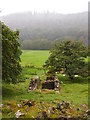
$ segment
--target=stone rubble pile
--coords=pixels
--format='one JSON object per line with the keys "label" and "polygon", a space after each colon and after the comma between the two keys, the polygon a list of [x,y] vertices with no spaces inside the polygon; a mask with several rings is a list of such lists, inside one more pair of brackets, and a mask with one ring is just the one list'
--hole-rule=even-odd
{"label": "stone rubble pile", "polygon": [[70,102],[64,101],[60,102],[58,102],[56,107],[48,107],[48,109],[46,110],[44,110],[38,114],[37,119],[38,120],[40,119],[38,118],[43,118],[49,120],[47,119],[52,118],[53,115],[58,115],[58,118],[56,119],[65,120],[90,120],[89,117],[90,119],[90,110],[88,110],[84,111],[86,110],[82,110],[79,108],[76,109],[74,105],[73,106]]}

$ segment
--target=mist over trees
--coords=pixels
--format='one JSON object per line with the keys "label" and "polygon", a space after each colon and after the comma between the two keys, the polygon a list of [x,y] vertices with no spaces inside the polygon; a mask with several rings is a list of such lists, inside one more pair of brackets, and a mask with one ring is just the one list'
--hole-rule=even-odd
{"label": "mist over trees", "polygon": [[26,13],[20,13],[12,14],[7,16],[3,16],[2,19],[2,21],[12,29],[14,29],[13,30],[18,28],[20,32],[20,42],[22,45],[23,49],[50,49],[52,46],[56,41],[67,40],[81,40],[86,44],[87,44],[88,38],[88,13],[86,12],[74,14],[67,14],[67,15],[56,13],[48,13],[50,12],[42,13],[36,13],[28,12]]}

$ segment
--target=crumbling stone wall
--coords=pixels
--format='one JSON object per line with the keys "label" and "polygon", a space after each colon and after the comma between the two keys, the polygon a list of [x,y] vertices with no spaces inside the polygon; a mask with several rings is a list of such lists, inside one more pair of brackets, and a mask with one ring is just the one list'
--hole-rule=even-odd
{"label": "crumbling stone wall", "polygon": [[38,89],[41,83],[41,81],[39,77],[37,75],[35,79],[33,78],[32,77],[29,85],[28,92],[32,90]]}
{"label": "crumbling stone wall", "polygon": [[60,87],[59,85],[59,81],[57,76],[52,77],[54,76],[49,76],[51,77],[47,77],[45,82],[43,83],[42,84],[42,89],[53,89],[57,91],[58,91]]}
{"label": "crumbling stone wall", "polygon": [[[59,91],[60,86],[59,85],[59,81],[57,76],[52,76],[48,77],[48,75],[45,81],[45,82],[42,83],[42,89],[51,89],[57,91]],[[30,84],[28,90],[28,92],[32,90],[38,89],[41,83],[41,81],[39,77],[38,76],[34,79],[35,78],[31,78]]]}

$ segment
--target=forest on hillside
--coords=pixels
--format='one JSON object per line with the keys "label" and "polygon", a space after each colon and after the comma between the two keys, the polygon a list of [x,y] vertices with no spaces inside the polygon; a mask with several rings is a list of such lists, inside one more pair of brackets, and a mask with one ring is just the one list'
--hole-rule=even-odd
{"label": "forest on hillside", "polygon": [[22,45],[22,49],[28,50],[31,49],[50,49],[54,43],[62,40],[82,40],[86,45],[88,41],[88,13],[86,12],[74,14],[70,14],[64,15],[66,14],[52,13],[48,12],[42,13],[37,13],[27,12],[25,13],[21,13],[11,14],[6,16],[2,16],[2,21],[12,29],[14,30],[18,28],[18,29],[20,32],[20,42]]}

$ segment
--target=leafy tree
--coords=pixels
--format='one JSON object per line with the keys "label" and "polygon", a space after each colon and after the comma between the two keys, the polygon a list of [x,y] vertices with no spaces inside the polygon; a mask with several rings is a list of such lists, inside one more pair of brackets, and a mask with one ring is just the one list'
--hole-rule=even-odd
{"label": "leafy tree", "polygon": [[87,72],[88,69],[86,68],[88,68],[86,64],[84,59],[85,59],[86,56],[87,58],[87,49],[83,44],[82,42],[76,41],[71,41],[67,40],[69,41],[62,41],[61,43],[55,44],[55,45],[51,51],[49,52],[51,53],[49,58],[48,59],[45,63],[44,67],[49,70],[50,73],[56,73],[54,72],[59,71],[63,69],[64,72],[69,75],[69,76],[72,80],[75,74],[81,75],[84,75],[85,76]]}
{"label": "leafy tree", "polygon": [[21,67],[19,63],[20,61],[21,50],[20,49],[20,45],[18,41],[19,37],[19,31],[17,30],[18,31],[13,31],[8,28],[7,26],[2,23],[2,79],[7,82],[10,83],[10,82],[15,83],[18,81],[18,77],[21,71]]}

